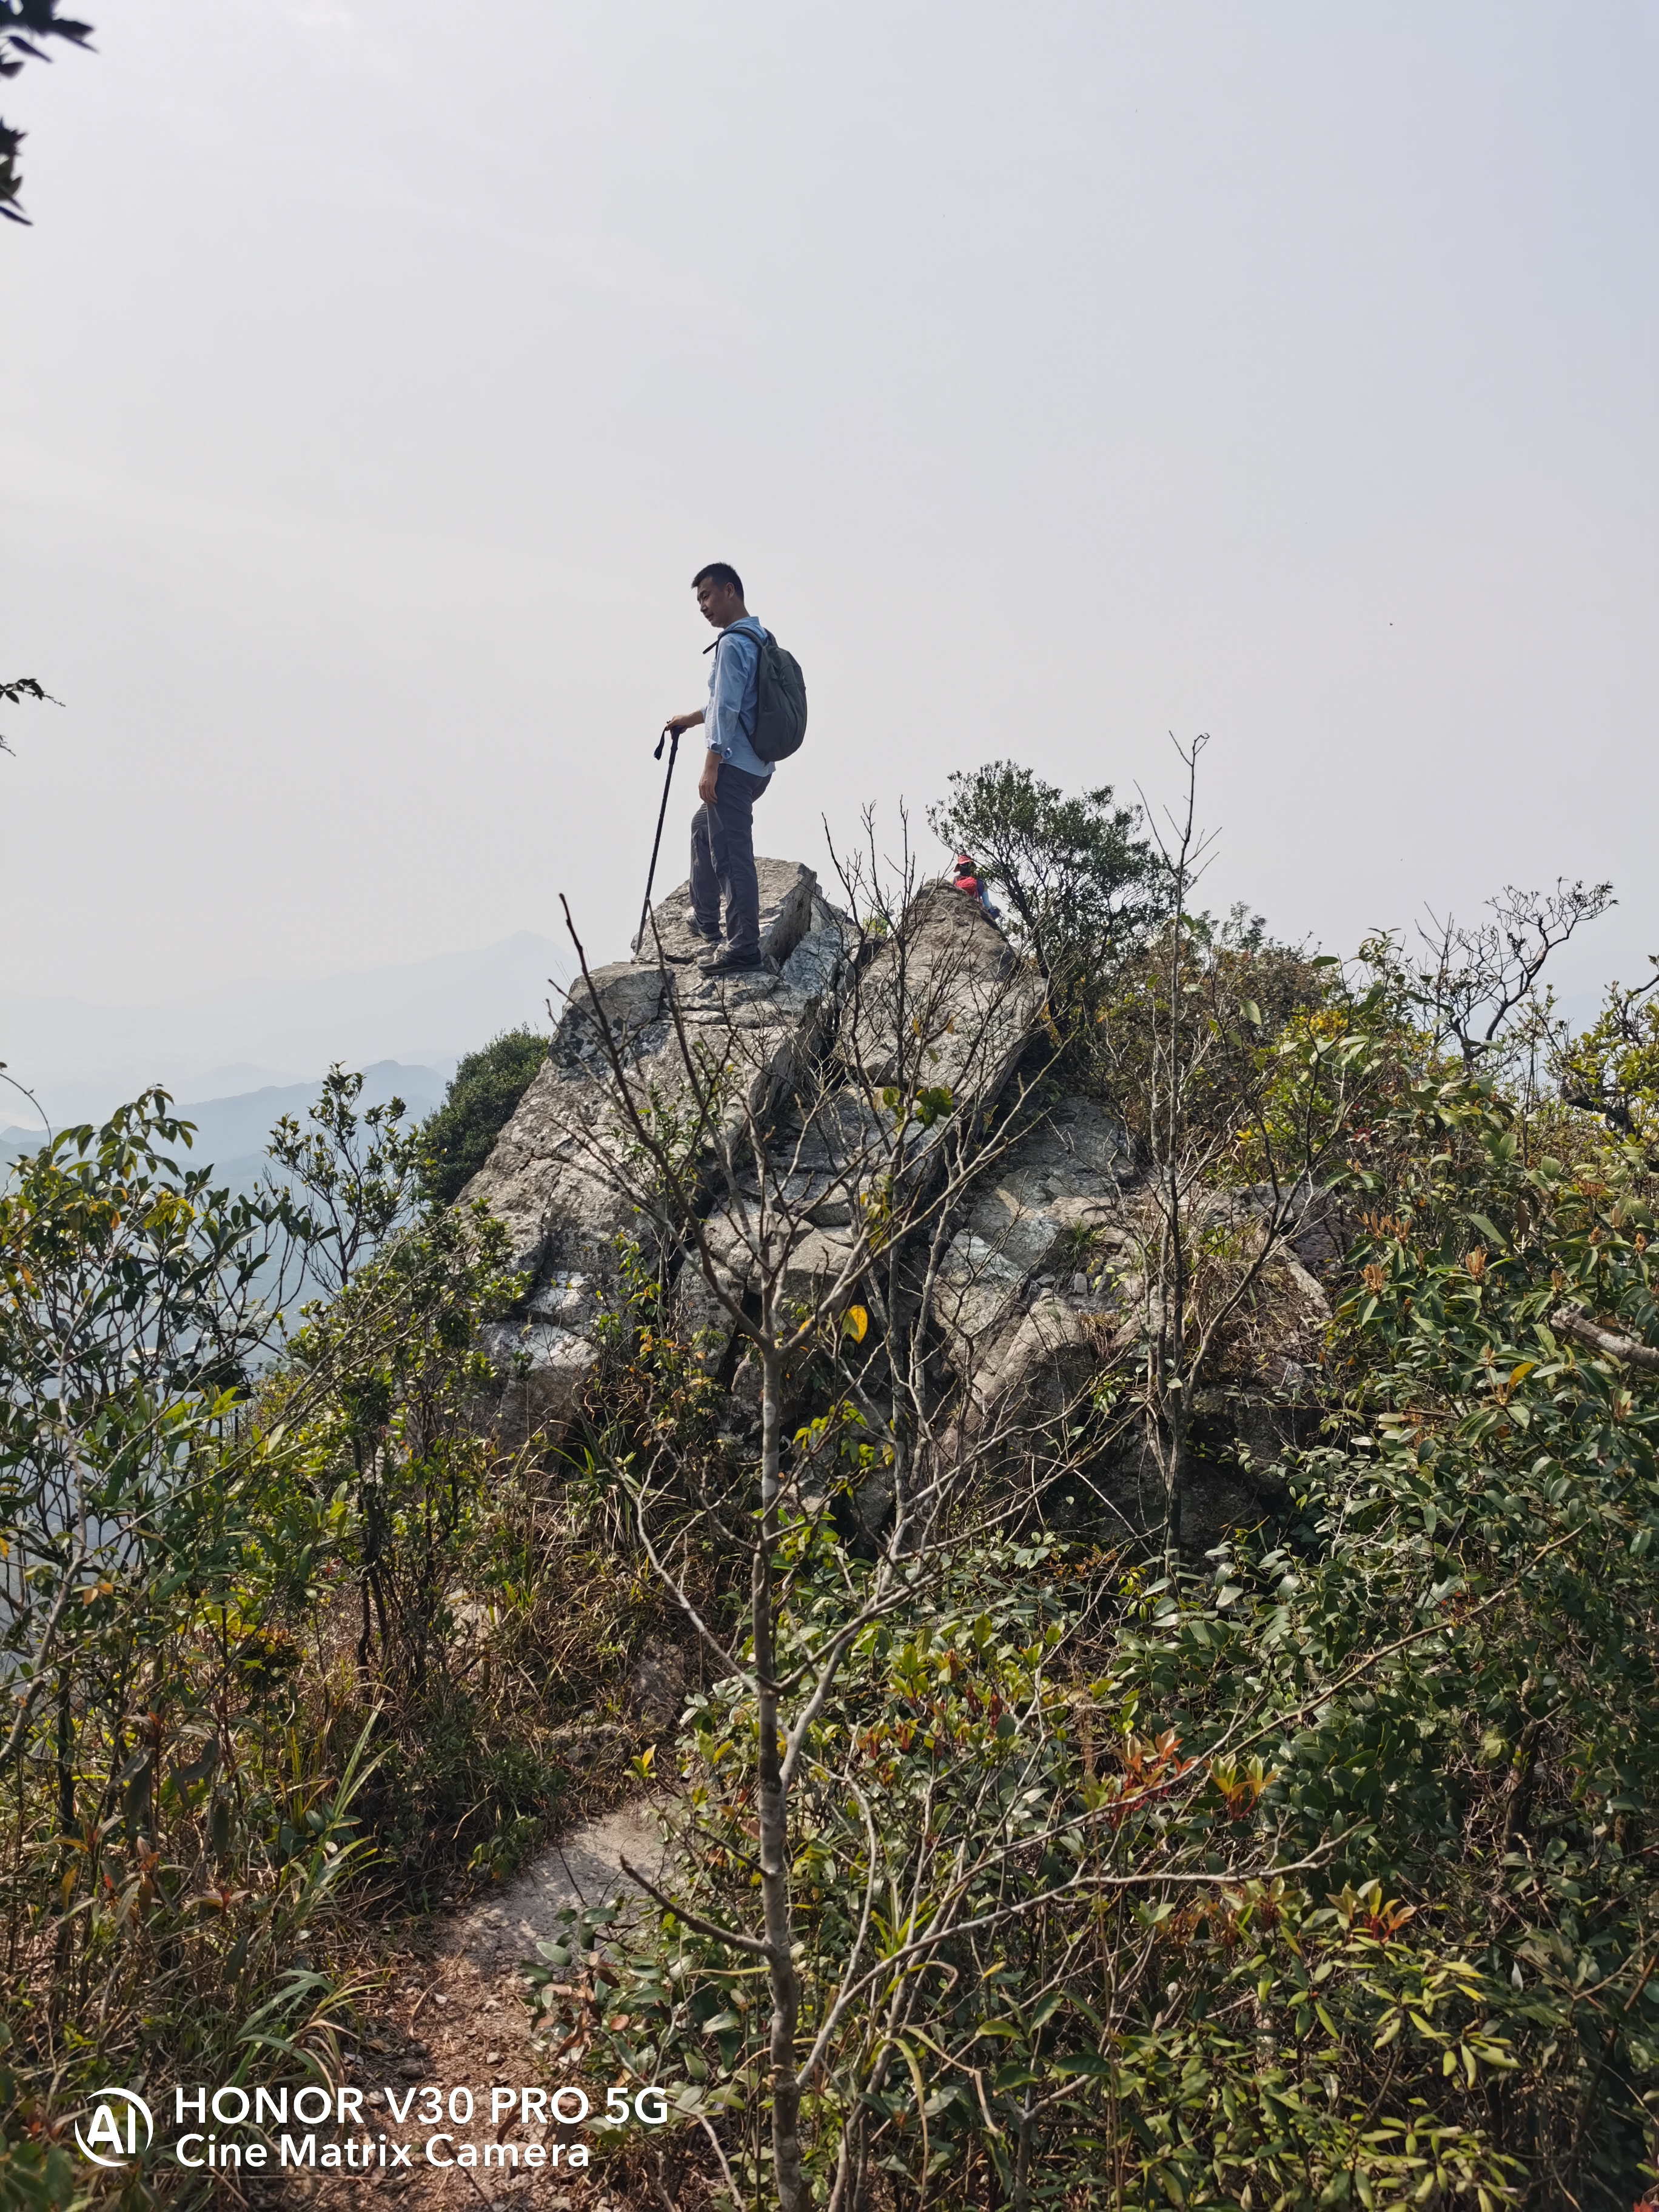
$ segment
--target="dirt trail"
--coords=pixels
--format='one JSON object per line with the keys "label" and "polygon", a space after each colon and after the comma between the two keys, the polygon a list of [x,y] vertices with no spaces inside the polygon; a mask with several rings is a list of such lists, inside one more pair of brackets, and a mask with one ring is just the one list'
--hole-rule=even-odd
{"label": "dirt trail", "polygon": [[[556,1934],[557,1912],[574,1904],[594,1904],[632,1887],[620,1869],[623,1857],[650,1873],[660,1863],[663,1844],[648,1808],[635,1803],[589,1820],[542,1851],[520,1877],[439,1922],[427,1941],[397,1955],[389,1983],[367,2009],[362,2045],[349,2069],[349,2081],[363,2092],[362,2126],[345,2129],[360,2159],[365,2142],[376,2145],[368,2171],[285,2172],[258,2189],[249,2185],[243,2201],[258,2205],[344,2207],[381,2197],[406,2212],[426,2207],[533,2206],[605,2212],[610,2205],[600,2156],[582,2173],[523,2163],[528,2145],[540,2144],[544,2154],[574,2131],[524,2123],[519,2108],[498,2122],[491,2119],[491,2089],[544,2087],[546,2070],[528,2051],[530,2020],[519,1969],[540,1940]],[[438,2154],[459,2156],[465,2144],[477,2145],[477,2166],[428,2164],[425,2146],[436,2135]],[[379,2166],[378,2138],[412,2147],[407,2165]],[[520,2163],[482,2163],[499,2142],[517,2149]],[[471,2091],[474,2117],[465,2121],[465,2100]],[[326,2134],[318,2130],[317,2154],[322,2156]]]}

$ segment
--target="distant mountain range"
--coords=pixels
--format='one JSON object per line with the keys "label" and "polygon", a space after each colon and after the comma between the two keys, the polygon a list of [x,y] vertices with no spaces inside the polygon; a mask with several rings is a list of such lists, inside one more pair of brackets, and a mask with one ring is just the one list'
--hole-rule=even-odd
{"label": "distant mountain range", "polygon": [[[216,1183],[227,1183],[235,1191],[249,1191],[271,1168],[264,1151],[273,1127],[284,1115],[291,1115],[304,1127],[308,1109],[321,1093],[321,1078],[308,1082],[263,1087],[228,1097],[179,1103],[173,1109],[179,1118],[196,1126],[190,1149],[179,1148],[175,1156],[182,1167],[213,1166]],[[406,1108],[405,1127],[423,1118],[442,1102],[448,1074],[437,1068],[382,1060],[362,1070],[364,1079],[358,1109],[401,1098]],[[0,1130],[0,1161],[40,1148],[46,1137],[39,1125],[32,1131],[18,1126]]]}
{"label": "distant mountain range", "polygon": [[[458,1057],[512,1027],[549,1028],[548,1008],[571,974],[568,955],[552,940],[526,932],[479,950],[306,981],[256,977],[185,998],[145,1006],[0,994],[0,1063],[38,1097],[54,1127],[102,1119],[112,1106],[160,1082],[175,1097],[204,1102],[190,1110],[198,1117],[212,1110],[227,1132],[252,1125],[236,1119],[246,1102],[291,1092],[315,1097],[315,1085],[328,1066],[337,1061],[357,1070],[395,1063],[412,1084],[416,1074],[437,1084],[440,1092]],[[40,1141],[39,1123],[30,1125],[27,1099],[0,1084],[0,1146]],[[216,1156],[204,1124],[203,1149]],[[246,1116],[267,1109],[246,1103]]]}

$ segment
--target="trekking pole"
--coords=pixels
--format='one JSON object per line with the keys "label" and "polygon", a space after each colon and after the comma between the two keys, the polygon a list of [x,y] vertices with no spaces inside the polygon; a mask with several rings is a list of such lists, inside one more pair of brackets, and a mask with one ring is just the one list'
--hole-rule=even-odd
{"label": "trekking pole", "polygon": [[670,751],[639,927],[633,948],[635,956],[641,951],[650,917],[651,896],[671,786],[681,732],[665,727],[653,751],[653,759],[661,759],[665,741],[670,742]]}

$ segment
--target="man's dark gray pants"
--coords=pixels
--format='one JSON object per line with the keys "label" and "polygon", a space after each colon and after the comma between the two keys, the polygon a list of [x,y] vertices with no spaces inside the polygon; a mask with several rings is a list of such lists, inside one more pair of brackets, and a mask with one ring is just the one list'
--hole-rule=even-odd
{"label": "man's dark gray pants", "polygon": [[755,801],[766,792],[769,781],[722,763],[718,770],[715,801],[702,805],[694,817],[691,841],[690,900],[700,927],[710,938],[720,939],[721,903],[724,897],[726,950],[729,957],[760,963],[759,893],[753,846],[752,812]]}

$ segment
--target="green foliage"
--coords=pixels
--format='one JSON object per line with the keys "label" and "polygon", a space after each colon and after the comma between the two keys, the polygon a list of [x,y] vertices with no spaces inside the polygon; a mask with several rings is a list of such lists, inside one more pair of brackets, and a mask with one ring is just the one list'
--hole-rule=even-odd
{"label": "green foliage", "polygon": [[[1359,1178],[1373,1208],[1350,1305],[1358,1406],[1368,1419],[1325,1506],[1349,1532],[1333,1554],[1419,1638],[1374,1711],[1384,1728],[1410,1731],[1412,1774],[1378,1809],[1389,1848],[1462,1923],[1472,1954],[1511,1997],[1523,2078],[1511,2107],[1543,2197],[1628,2203],[1649,2169],[1659,2088],[1659,1996],[1651,1985],[1656,1900],[1643,1838],[1659,1778],[1654,1632],[1659,1608],[1651,1541],[1659,1522],[1659,1389],[1651,1372],[1582,1352],[1558,1325],[1562,1312],[1598,1314],[1638,1346],[1659,1336],[1650,1248],[1655,1190],[1640,1150],[1592,1139],[1559,1110],[1523,1114],[1480,1082],[1428,1076],[1404,1085],[1375,1132],[1376,1159]],[[1321,1569],[1328,1617],[1352,1616],[1355,1598]]]}
{"label": "green foliage", "polygon": [[1564,1042],[1555,1056],[1554,1070],[1567,1103],[1601,1115],[1611,1127],[1652,1151],[1659,1146],[1659,1000],[1650,995],[1659,983],[1658,975],[1642,987],[1610,986],[1595,1023],[1577,1037]]}
{"label": "green foliage", "polygon": [[[854,1499],[934,1465],[871,1393],[883,1350],[872,1291],[797,1348],[783,1379],[793,1436],[763,1485],[736,1399],[679,1339],[655,1250],[628,1253],[574,1455],[508,1452],[478,1422],[491,1329],[518,1294],[501,1228],[434,1188],[434,1145],[335,1069],[309,1123],[277,1131],[279,1189],[237,1201],[179,1161],[190,1137],[160,1092],[18,1163],[0,1190],[0,1628],[9,1688],[0,1920],[12,1973],[0,2033],[0,2197],[68,2206],[80,2187],[56,2140],[88,2086],[269,2061],[289,2075],[336,2071],[372,1869],[383,1899],[512,1872],[565,1790],[555,1713],[605,1711],[629,1647],[682,1602],[744,1672],[692,1684],[674,1753],[681,1786],[659,1900],[574,1913],[534,1972],[533,2024],[552,2069],[675,2089],[669,2126],[651,2142],[734,2207],[772,2191],[779,2061],[762,1936],[763,1832],[783,1836],[804,2165],[818,2197],[964,2208],[993,2203],[1229,2211],[1443,2203],[1625,2211],[1654,2179],[1659,2133],[1659,1899],[1651,1869],[1659,1762],[1659,1194],[1651,1154],[1659,1030],[1645,995],[1622,991],[1560,1062],[1567,1103],[1502,1090],[1514,975],[1474,943],[1450,1028],[1387,945],[1354,985],[1241,918],[1224,925],[1147,910],[1059,1007],[1090,1015],[1085,1069],[1170,1176],[1169,1212],[1127,1221],[1107,1270],[1125,1296],[1083,1398],[1056,1421],[1034,1403],[1017,1446],[1035,1476],[1012,1519],[1006,1468],[975,1461],[963,1406],[937,1546],[882,1554]],[[1262,1249],[1250,1193],[1309,1178],[1346,1237],[1319,1427],[1279,1455],[1275,1519],[1196,1559],[1124,1530],[1093,1547],[1043,1522],[1044,1464],[1089,1480],[1146,1410],[1146,1375],[1198,1355],[1270,1395],[1245,1330],[1212,1327]],[[639,1155],[696,1186],[707,1139],[682,1100],[642,1097]],[[1060,849],[1045,786],[975,782]],[[1157,1323],[1150,1251],[1182,1244],[1182,1318]],[[882,1106],[928,1127],[950,1115],[949,1090],[895,1085]],[[896,1272],[905,1252],[902,1192],[860,1192]],[[763,1709],[801,1749],[782,1791]],[[1182,1087],[1180,1148],[1158,1149],[1174,1069]],[[1059,1256],[1092,1265],[1104,1237],[1080,1221]],[[715,1115],[730,1071],[712,1058],[695,1072]],[[1500,1043],[1470,1050],[1477,986]],[[289,1322],[299,1273],[328,1294]],[[1095,793],[1094,830],[1132,837]]]}
{"label": "green foliage", "polygon": [[258,1294],[271,1262],[272,1208],[210,1190],[206,1170],[181,1171],[157,1147],[189,1142],[160,1093],[120,1110],[101,1131],[74,1129],[17,1164],[11,1188],[0,1194],[0,1363],[9,1385],[0,1407],[0,1503],[8,1547],[6,1647],[26,1695],[8,1746],[11,1755],[52,1674],[61,1682],[78,1646],[103,1640],[162,1583],[179,1589],[204,1568],[224,1571],[238,1557],[273,1464],[273,1446],[242,1414],[252,1362],[270,1340],[270,1310]]}
{"label": "green foliage", "polygon": [[[262,1200],[235,1199],[178,1161],[191,1137],[160,1091],[15,1164],[0,1196],[0,1639],[9,1693],[1,1752],[10,1810],[0,1866],[0,1927],[8,1951],[5,2185],[27,2203],[58,2188],[50,2133],[89,2084],[186,2067],[229,2078],[261,2048],[287,2073],[337,2069],[337,2025],[353,2000],[354,1918],[343,1906],[376,1858],[418,1887],[449,1853],[487,1878],[513,1865],[556,1800],[561,1778],[524,1734],[503,1741],[479,1686],[466,1681],[457,1600],[465,1577],[499,1596],[532,1582],[512,1528],[520,1469],[477,1435],[472,1401],[490,1377],[478,1334],[519,1285],[502,1268],[503,1231],[479,1213],[411,1211],[416,1149],[386,1113],[356,1115],[356,1078],[336,1073],[307,1133],[277,1133],[292,1184]],[[289,1337],[283,1317],[301,1275],[339,1285]]]}
{"label": "green foliage", "polygon": [[884,1112],[898,1120],[914,1120],[919,1127],[926,1131],[954,1110],[953,1094],[948,1085],[920,1085],[908,1094],[898,1085],[884,1085],[878,1093]]}
{"label": "green foliage", "polygon": [[272,1193],[279,1218],[306,1250],[307,1277],[332,1296],[343,1290],[358,1267],[409,1222],[414,1212],[423,1148],[419,1134],[401,1127],[405,1108],[398,1097],[356,1113],[363,1078],[337,1065],[331,1067],[303,1129],[293,1116],[283,1116],[273,1131],[268,1153],[283,1174],[273,1181]]}
{"label": "green foliage", "polygon": [[447,1088],[444,1103],[428,1118],[420,1133],[425,1154],[421,1179],[425,1195],[436,1205],[453,1204],[487,1159],[495,1142],[545,1059],[549,1041],[537,1032],[523,1029],[501,1034],[485,1047],[462,1058]]}
{"label": "green foliage", "polygon": [[[812,1732],[811,1772],[791,1838],[797,1961],[806,1992],[797,2048],[818,2058],[802,2118],[825,2187],[850,2128],[875,2169],[943,2203],[981,2203],[984,2190],[1129,2206],[1330,2203],[1407,2203],[1433,2175],[1446,2195],[1492,2203],[1512,2197],[1517,2169],[1486,2140],[1479,2085],[1513,2066],[1481,1968],[1433,1940],[1405,1933],[1417,1913],[1370,1883],[1322,1892],[1269,1869],[1283,1814],[1274,1771],[1259,1756],[1206,1754],[1141,1718],[1175,1649],[1213,1653],[1218,1616],[1149,1591],[1111,1675],[1080,1680],[1066,1651],[1078,1628],[1062,1552],[1045,1543],[963,1549],[914,1612],[862,1634]],[[747,1920],[754,1882],[754,1707],[731,1681],[691,1699],[683,1744],[686,1814],[671,1883],[681,1911],[578,1915],[530,1972],[539,2038],[597,2081],[684,2082],[675,2117],[718,2125],[741,2198],[766,2185],[750,2117],[768,2088],[768,2022],[761,1966],[717,1933]],[[778,1565],[793,1575],[781,1669],[821,1649],[858,1599],[860,1575],[823,1522],[796,1524]],[[1217,1728],[1188,1716],[1195,1739]]]}
{"label": "green foliage", "polygon": [[[343,1984],[300,1965],[302,1946],[325,1936],[365,1849],[354,1804],[373,1763],[363,1729],[336,1746],[295,1730],[289,1689],[300,1654],[289,1619],[313,1596],[314,1556],[293,1549],[295,1525],[314,1522],[301,1435],[258,1418],[252,1372],[274,1342],[264,1275],[279,1295],[285,1247],[276,1207],[231,1199],[169,1157],[189,1136],[160,1092],[18,1163],[0,1199],[0,1360],[9,1382],[0,1413],[0,1569],[10,1724],[1,1752],[13,1804],[0,1885],[9,1961],[8,2137],[120,2065],[137,2079],[161,2054],[234,2070],[256,2037],[299,2067],[330,2060]],[[27,2142],[9,2154],[17,2187],[55,2187],[50,2154],[31,2181]]]}
{"label": "green foliage", "polygon": [[[1167,1123],[1171,1073],[1167,1042],[1175,1012],[1188,1036],[1179,1071],[1186,1146],[1206,1162],[1206,1176],[1258,1176],[1274,1158],[1280,1170],[1294,1158],[1290,1181],[1307,1166],[1335,1101],[1333,1088],[1310,1081],[1326,1040],[1344,1039],[1331,1066],[1347,1065],[1361,1040],[1397,1028],[1394,1000],[1381,985],[1348,993],[1335,962],[1273,940],[1252,927],[1236,933],[1213,928],[1205,918],[1176,917],[1095,994],[1085,1041],[1074,1042],[1069,1062],[1108,1103],[1149,1156],[1157,1150],[1153,1122],[1161,1110]],[[1224,1166],[1230,1139],[1235,1155]]]}
{"label": "green foliage", "polygon": [[[62,705],[33,678],[0,681],[0,703],[13,705],[26,698]],[[0,124],[0,212],[4,212],[3,203],[5,142],[8,136],[3,124]],[[13,750],[0,733],[0,752]],[[0,51],[3,51],[3,40],[0,38]]]}
{"label": "green foliage", "polygon": [[493,1370],[477,1343],[480,1325],[500,1316],[521,1285],[505,1268],[506,1231],[477,1209],[465,1216],[443,1208],[431,1212],[380,1249],[327,1305],[313,1311],[291,1346],[286,1374],[266,1393],[267,1414],[282,1420],[290,1394],[317,1404],[305,1431],[313,1488],[330,1501],[329,1551],[335,1573],[355,1578],[361,1598],[360,1665],[377,1651],[381,1669],[398,1672],[417,1690],[453,1630],[446,1586],[456,1545],[488,1492],[495,1455],[472,1416]]}
{"label": "green foliage", "polygon": [[[1215,1084],[1216,1128],[1245,1084],[1260,1142],[1288,1151],[1296,1129],[1342,1123],[1332,1169],[1364,1231],[1330,1355],[1339,1389],[1322,1439],[1283,1456],[1293,1506],[1282,1527],[1236,1536],[1195,1575],[1045,1536],[989,1544],[965,1498],[961,1539],[884,1619],[863,1628],[814,1714],[789,1832],[793,1955],[801,1978],[804,2156],[822,2191],[848,2154],[940,2205],[1011,2199],[1152,2207],[1575,2203],[1623,2212],[1652,2179],[1659,2108],[1659,1904],[1647,1856],[1659,1765],[1658,1373],[1579,1348],[1555,1318],[1571,1309],[1659,1358],[1653,1180],[1641,1149],[1605,1140],[1560,1109],[1525,1110],[1442,1061],[1384,976],[1352,994],[1320,969],[1316,999],[1271,1027],[1261,1006],[1237,1023],[1238,1070]],[[760,1747],[751,1690],[736,1677],[692,1696],[680,1742],[684,1815],[674,1826],[665,1905],[591,1915],[538,1969],[534,2012],[546,2048],[597,2081],[678,2081],[686,2159],[713,2128],[738,2202],[766,2190],[771,2027],[763,1962],[721,1931],[754,1929]],[[787,1519],[772,1554],[786,1717],[875,1571],[841,1541],[830,1504],[868,1470],[836,1464],[845,1417],[826,1404],[797,1439],[831,1494]],[[666,1338],[632,1340],[633,1420],[658,1465],[720,1449],[703,1412],[687,1423],[684,1358]],[[736,1589],[698,1599],[710,1620],[736,1619]],[[734,1467],[727,1522],[757,1503]]]}
{"label": "green foliage", "polygon": [[950,776],[950,798],[929,809],[929,823],[941,841],[975,855],[988,879],[1007,897],[1006,924],[1011,939],[1030,953],[1052,986],[1060,989],[1100,976],[1139,942],[1165,908],[1161,865],[1149,843],[1137,834],[1139,810],[1114,806],[1109,786],[1072,798],[1012,762],[997,762]]}
{"label": "green foliage", "polygon": [[[0,0],[0,77],[15,77],[27,58],[46,58],[39,41],[53,37],[84,47],[94,27],[58,14],[58,0]],[[21,179],[17,157],[25,134],[0,121],[0,217],[21,223],[27,221],[19,204]]]}

